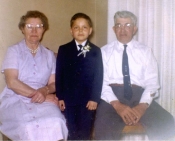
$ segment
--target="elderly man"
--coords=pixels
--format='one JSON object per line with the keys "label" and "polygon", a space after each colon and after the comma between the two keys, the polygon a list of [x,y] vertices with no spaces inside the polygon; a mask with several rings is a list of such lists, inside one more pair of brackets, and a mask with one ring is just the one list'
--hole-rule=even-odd
{"label": "elderly man", "polygon": [[117,11],[114,17],[114,25],[113,29],[116,35],[117,40],[110,43],[101,48],[102,52],[103,61],[104,69],[104,75],[103,86],[102,90],[101,101],[97,109],[97,112],[95,124],[95,140],[116,140],[120,139],[121,132],[125,125],[133,125],[139,122],[145,127],[148,138],[154,140],[171,138],[170,137],[175,134],[174,127],[175,129],[173,116],[164,109],[154,101],[154,98],[158,96],[159,83],[158,80],[158,73],[157,64],[155,59],[150,48],[134,40],[133,37],[137,30],[136,24],[137,20],[136,16],[132,13],[128,11]]}

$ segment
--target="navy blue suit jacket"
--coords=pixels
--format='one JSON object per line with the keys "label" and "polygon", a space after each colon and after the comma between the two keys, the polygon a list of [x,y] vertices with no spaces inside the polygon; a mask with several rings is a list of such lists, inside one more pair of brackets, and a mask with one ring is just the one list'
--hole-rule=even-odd
{"label": "navy blue suit jacket", "polygon": [[72,41],[66,44],[59,47],[56,65],[56,94],[59,99],[60,100],[64,100],[66,106],[73,106],[82,104],[86,104],[89,100],[97,102],[101,101],[100,100],[102,86],[103,72],[103,68],[101,52],[100,48],[99,48],[93,44],[88,41],[87,42],[91,48],[89,52],[86,53],[86,57],[82,56],[84,55],[77,56],[78,54],[76,43],[73,39]]}

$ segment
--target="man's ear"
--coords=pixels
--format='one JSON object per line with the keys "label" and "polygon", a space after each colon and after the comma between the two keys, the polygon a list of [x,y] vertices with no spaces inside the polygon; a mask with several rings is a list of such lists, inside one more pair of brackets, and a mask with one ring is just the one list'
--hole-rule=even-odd
{"label": "man's ear", "polygon": [[134,26],[133,36],[134,35],[135,35],[138,30],[137,26]]}
{"label": "man's ear", "polygon": [[115,26],[112,27],[114,32],[115,32]]}

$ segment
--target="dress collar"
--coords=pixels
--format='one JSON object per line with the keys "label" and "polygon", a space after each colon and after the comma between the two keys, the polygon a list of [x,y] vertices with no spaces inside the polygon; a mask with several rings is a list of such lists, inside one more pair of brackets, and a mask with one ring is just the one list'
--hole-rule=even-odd
{"label": "dress collar", "polygon": [[[25,52],[26,52],[30,54],[32,54],[28,48],[26,43],[25,39],[22,41],[25,47],[24,46]],[[35,55],[41,53],[41,44],[39,42],[38,46],[38,50],[36,54],[34,55],[37,56]]]}

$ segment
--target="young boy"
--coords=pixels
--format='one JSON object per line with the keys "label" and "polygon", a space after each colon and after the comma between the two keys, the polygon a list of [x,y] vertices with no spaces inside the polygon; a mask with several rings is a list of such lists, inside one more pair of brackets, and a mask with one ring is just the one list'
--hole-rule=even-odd
{"label": "young boy", "polygon": [[92,32],[92,23],[90,17],[83,13],[77,13],[71,18],[70,25],[71,28],[70,31],[73,37],[72,41],[66,44],[59,47],[56,66],[56,94],[59,99],[59,104],[60,108],[64,113],[67,120],[67,124],[69,132],[68,140],[90,140],[91,131],[93,124],[95,111],[97,107],[97,104],[100,100],[101,90],[102,88],[103,70],[102,60],[100,48],[91,43],[88,39]]}

